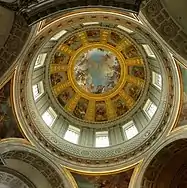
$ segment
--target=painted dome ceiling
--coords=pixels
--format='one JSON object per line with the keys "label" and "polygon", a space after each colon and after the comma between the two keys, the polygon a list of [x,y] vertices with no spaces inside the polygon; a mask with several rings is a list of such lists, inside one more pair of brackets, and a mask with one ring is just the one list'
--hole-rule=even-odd
{"label": "painted dome ceiling", "polygon": [[[16,72],[14,94],[15,111],[22,125],[23,130],[29,140],[50,155],[54,156],[57,161],[70,167],[84,169],[89,168],[96,171],[105,167],[110,170],[117,166],[120,168],[124,167],[124,162],[130,163],[137,160],[140,154],[145,151],[154,141],[158,140],[167,126],[167,121],[173,121],[170,117],[171,109],[178,109],[177,96],[178,87],[175,83],[178,77],[176,69],[168,52],[141,22],[131,15],[127,16],[120,12],[102,9],[79,9],[49,20],[42,21],[38,26],[38,33],[22,58]],[[24,113],[19,113],[21,109]]]}
{"label": "painted dome ceiling", "polygon": [[75,33],[67,35],[59,44],[55,51],[50,64],[50,81],[53,93],[61,107],[64,111],[81,120],[93,122],[103,122],[116,119],[128,113],[136,104],[144,90],[146,78],[145,63],[140,51],[134,42],[125,35],[118,31],[100,27],[87,28]]}

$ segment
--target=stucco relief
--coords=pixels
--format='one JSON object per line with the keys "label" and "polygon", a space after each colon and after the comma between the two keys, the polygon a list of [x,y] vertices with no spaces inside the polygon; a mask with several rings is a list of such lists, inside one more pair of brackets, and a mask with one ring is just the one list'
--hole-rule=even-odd
{"label": "stucco relief", "polygon": [[151,25],[158,33],[172,48],[175,51],[185,59],[187,59],[187,35],[181,26],[177,24],[169,14],[168,10],[164,7],[163,2],[160,0],[146,0],[142,3],[142,7],[141,11],[143,15]]}
{"label": "stucco relief", "polygon": [[[80,166],[84,165],[93,167],[93,165],[103,166],[107,167],[113,164],[117,164],[121,165],[124,161],[128,162],[136,158],[139,154],[147,149],[158,137],[161,132],[165,130],[165,125],[171,121],[170,117],[172,106],[176,106],[175,107],[179,105],[173,100],[175,96],[179,95],[174,95],[175,91],[175,85],[178,77],[179,76],[175,75],[176,80],[172,79],[174,72],[173,70],[175,69],[172,64],[170,64],[171,58],[165,54],[165,50],[152,38],[150,34],[145,33],[144,29],[138,26],[133,23],[129,23],[135,30],[145,36],[153,46],[156,49],[163,59],[163,63],[165,66],[167,72],[165,78],[169,77],[168,91],[170,94],[168,98],[167,92],[163,92],[163,97],[160,102],[162,106],[159,111],[158,115],[147,129],[148,130],[144,129],[145,132],[142,131],[140,136],[138,135],[136,140],[128,143],[123,143],[123,147],[119,146],[113,146],[109,148],[102,150],[96,148],[95,147],[93,151],[92,148],[86,148],[63,141],[61,138],[51,134],[50,130],[45,128],[44,126],[41,127],[42,135],[35,126],[33,122],[39,123],[36,125],[42,125],[39,119],[35,117],[34,121],[30,120],[30,115],[27,107],[33,107],[32,100],[27,101],[25,97],[26,88],[24,88],[25,81],[25,68],[31,63],[27,60],[34,56],[34,51],[38,45],[38,43],[45,39],[43,35],[37,39],[31,48],[29,54],[25,58],[23,62],[23,67],[20,67],[20,71],[24,74],[16,81],[20,80],[23,84],[20,85],[20,88],[16,89],[16,92],[20,93],[22,100],[22,105],[24,109],[24,113],[27,118],[29,132],[30,128],[34,134],[31,135],[37,137],[33,138],[40,141],[40,145],[44,150],[47,149],[53,155],[57,155],[61,158],[64,163],[68,165],[70,163],[67,161],[71,161],[72,165]],[[60,23],[57,23],[54,30],[50,31],[51,35],[55,31],[57,27],[61,27]],[[119,19],[118,21],[122,24],[128,24]],[[152,133],[152,129],[157,129],[153,135]],[[116,20],[114,18],[110,18],[111,22]],[[140,146],[139,146],[142,141],[146,141]],[[168,105],[167,97],[170,101]],[[71,18],[71,24],[74,22]],[[53,147],[58,145],[59,148]],[[69,24],[69,20],[67,20],[67,24]],[[49,32],[47,30],[44,35]],[[132,151],[132,148],[136,148],[136,149]],[[50,141],[46,140],[50,138]],[[95,20],[95,18],[92,19]],[[45,137],[42,136],[45,135]]]}
{"label": "stucco relief", "polygon": [[30,30],[23,17],[19,15],[16,15],[13,23],[12,28],[8,37],[4,45],[0,49],[0,80],[4,77],[2,76],[6,76],[5,74],[10,68],[14,63],[16,59],[21,51],[28,37]]}

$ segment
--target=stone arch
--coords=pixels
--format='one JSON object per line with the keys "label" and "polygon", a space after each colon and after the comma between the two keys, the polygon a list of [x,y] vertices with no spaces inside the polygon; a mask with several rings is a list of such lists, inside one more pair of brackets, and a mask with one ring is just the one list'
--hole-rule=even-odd
{"label": "stone arch", "polygon": [[175,188],[177,187],[182,188],[186,186],[187,186],[186,182],[186,178],[185,173],[186,175],[187,159],[186,161],[187,155],[187,143],[186,132],[185,127],[183,127],[179,129],[174,131],[171,135],[167,137],[165,141],[162,141],[162,143],[158,143],[154,150],[152,150],[147,158],[146,157],[140,166],[139,171],[139,172],[133,180],[134,184],[133,183],[133,187],[149,188],[155,187],[153,188]]}
{"label": "stone arch", "polygon": [[60,167],[58,166],[53,162],[46,156],[45,156],[35,148],[30,145],[23,140],[21,139],[8,139],[1,142],[0,147],[1,158],[3,162],[6,167],[18,172],[18,173],[23,174],[28,179],[37,187],[43,186],[51,188],[69,188],[73,187],[73,186],[66,175],[65,171]]}

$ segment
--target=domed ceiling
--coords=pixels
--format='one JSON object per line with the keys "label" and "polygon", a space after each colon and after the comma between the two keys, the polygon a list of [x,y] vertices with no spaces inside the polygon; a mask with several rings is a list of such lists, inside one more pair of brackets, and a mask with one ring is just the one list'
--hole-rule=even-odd
{"label": "domed ceiling", "polygon": [[55,51],[50,64],[50,80],[53,93],[64,111],[79,119],[94,122],[102,122],[115,119],[124,115],[135,106],[141,95],[144,90],[146,75],[144,60],[136,45],[126,36],[116,30],[105,29],[97,28],[86,29],[69,35],[62,40]]}
{"label": "domed ceiling", "polygon": [[[174,110],[178,110],[179,106],[178,101],[180,91],[178,83],[178,77],[175,65],[169,53],[159,42],[137,19],[124,15],[119,11],[91,9],[81,9],[65,14],[41,28],[19,64],[15,77],[14,92],[15,111],[25,135],[37,146],[62,164],[70,167],[88,171],[87,167],[94,171],[118,168],[124,168],[124,161],[127,165],[137,161],[139,156],[148,151],[148,147],[157,140],[171,128],[167,124],[175,121],[176,116],[170,117]],[[19,113],[21,109],[24,113]]]}

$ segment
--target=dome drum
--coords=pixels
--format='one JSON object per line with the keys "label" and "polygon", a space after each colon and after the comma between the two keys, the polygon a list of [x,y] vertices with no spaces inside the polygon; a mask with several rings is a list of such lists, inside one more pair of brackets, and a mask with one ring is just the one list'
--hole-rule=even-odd
{"label": "dome drum", "polygon": [[[176,102],[178,95],[173,94],[179,91],[179,86],[174,82],[179,79],[177,74],[175,73],[176,67],[172,59],[153,36],[135,20],[126,16],[119,14],[114,15],[109,12],[98,11],[90,13],[83,12],[85,17],[81,22],[77,22],[82,15],[71,14],[66,17],[66,20],[62,18],[52,24],[51,29],[47,27],[42,31],[33,43],[28,50],[28,55],[23,56],[23,63],[19,65],[15,78],[15,82],[19,83],[14,88],[15,97],[19,96],[15,103],[21,102],[15,109],[23,128],[28,138],[44,151],[46,146],[53,157],[67,166],[74,167],[74,164],[78,165],[80,169],[85,169],[85,165],[96,171],[101,168],[110,169],[117,165],[119,167],[123,164],[138,160],[138,156],[146,151],[150,145],[169,130],[166,126],[168,122],[172,120],[169,115],[175,110],[179,108]],[[19,108],[23,109],[24,114],[18,114]],[[74,140],[68,140],[68,135],[73,136]],[[89,16],[91,23],[84,22]],[[105,143],[104,147],[100,145],[101,139]],[[107,15],[109,19],[105,20],[103,15]],[[27,76],[33,78],[31,79],[26,81]],[[24,125],[29,123],[29,128]],[[20,76],[18,72],[24,72]],[[25,83],[26,89],[22,87]],[[32,57],[36,61],[31,61]],[[93,167],[96,163],[98,167]],[[61,23],[62,28],[58,27]],[[167,117],[163,114],[168,113]],[[90,16],[94,14],[94,18]]]}

